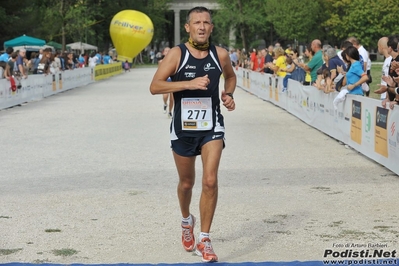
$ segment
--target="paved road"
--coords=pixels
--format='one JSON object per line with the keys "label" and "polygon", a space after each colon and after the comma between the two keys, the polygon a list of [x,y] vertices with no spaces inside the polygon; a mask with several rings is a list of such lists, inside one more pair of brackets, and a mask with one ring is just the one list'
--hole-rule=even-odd
{"label": "paved road", "polygon": [[[177,179],[169,145],[169,120],[162,112],[161,96],[152,96],[147,88],[156,69],[135,69],[122,75],[21,106],[0,111],[1,140],[0,145],[0,262],[105,263],[151,263],[198,262],[199,258],[183,251],[180,242],[180,217],[176,193]],[[388,170],[305,124],[283,110],[237,88],[235,95],[238,110],[224,113],[227,127],[226,144],[220,168],[220,196],[211,234],[215,250],[222,261],[234,262],[251,261],[265,261],[322,260],[325,249],[344,250],[338,244],[387,244],[386,250],[399,248],[398,205],[399,177]],[[198,202],[200,191],[201,163],[197,159],[197,183],[193,194],[192,211],[198,217]],[[69,251],[76,254],[69,256],[55,256],[55,250]]]}

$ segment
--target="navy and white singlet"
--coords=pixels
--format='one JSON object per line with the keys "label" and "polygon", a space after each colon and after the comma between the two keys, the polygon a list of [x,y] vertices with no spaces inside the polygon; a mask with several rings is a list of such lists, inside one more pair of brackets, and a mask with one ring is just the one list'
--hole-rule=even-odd
{"label": "navy and white singlet", "polygon": [[198,59],[192,56],[188,49],[184,44],[180,44],[181,56],[179,67],[177,72],[171,77],[173,81],[187,81],[208,75],[210,82],[206,90],[184,90],[173,93],[175,105],[173,117],[170,128],[171,140],[176,140],[183,137],[199,137],[204,136],[210,133],[224,132],[224,121],[220,109],[219,83],[222,70],[215,46],[210,44],[209,53],[204,59]]}

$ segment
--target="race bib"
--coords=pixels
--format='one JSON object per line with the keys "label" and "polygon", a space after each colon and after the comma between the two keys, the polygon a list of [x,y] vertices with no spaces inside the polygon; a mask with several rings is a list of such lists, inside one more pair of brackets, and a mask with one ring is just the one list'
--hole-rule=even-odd
{"label": "race bib", "polygon": [[212,113],[212,102],[211,98],[182,98],[181,103],[181,109],[182,109],[181,113],[182,129],[185,130],[201,131],[206,130],[210,130],[213,128]]}

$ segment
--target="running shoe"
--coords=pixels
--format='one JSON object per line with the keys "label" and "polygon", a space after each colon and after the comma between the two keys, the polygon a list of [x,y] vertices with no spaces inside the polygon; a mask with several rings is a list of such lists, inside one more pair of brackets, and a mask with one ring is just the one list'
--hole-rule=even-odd
{"label": "running shoe", "polygon": [[167,111],[167,105],[164,104],[163,108],[163,112],[166,113]]}
{"label": "running shoe", "polygon": [[182,243],[185,250],[189,252],[193,251],[195,248],[195,239],[193,231],[195,226],[195,218],[192,214],[192,220],[193,222],[191,226],[190,224],[184,225],[182,222]]}
{"label": "running shoe", "polygon": [[168,118],[172,118],[173,117],[171,112],[168,113]]}
{"label": "running shoe", "polygon": [[209,238],[204,238],[203,240],[196,245],[196,253],[198,256],[202,256],[202,261],[205,262],[216,262],[218,261],[218,257],[217,256],[214,252],[211,242]]}

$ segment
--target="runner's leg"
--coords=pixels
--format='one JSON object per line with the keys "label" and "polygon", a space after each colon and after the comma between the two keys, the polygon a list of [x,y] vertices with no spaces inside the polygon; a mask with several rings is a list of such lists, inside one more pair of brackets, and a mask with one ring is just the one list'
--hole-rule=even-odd
{"label": "runner's leg", "polygon": [[223,142],[222,138],[217,140],[213,140],[208,142],[201,147],[201,155],[203,166],[202,191],[200,201],[201,232],[209,233],[217,203],[218,193],[218,182],[217,177],[220,160],[223,148]]}
{"label": "runner's leg", "polygon": [[181,212],[183,217],[188,217],[190,214],[190,206],[192,194],[192,189],[194,185],[195,181],[195,162],[196,156],[191,157],[187,157],[181,156],[173,152],[175,162],[179,177],[179,181],[177,191]]}

